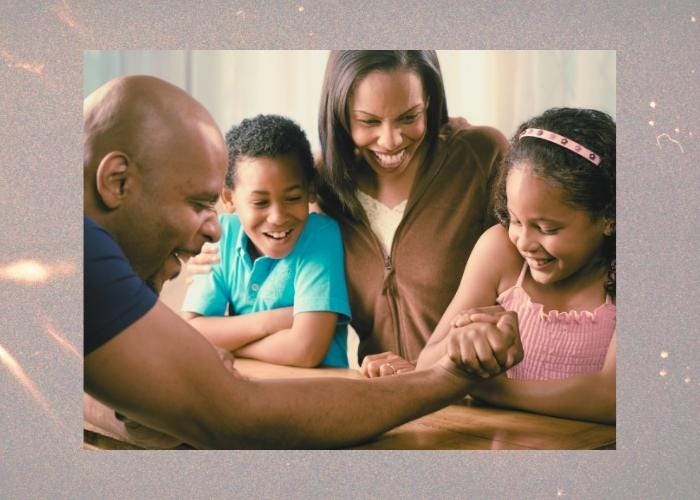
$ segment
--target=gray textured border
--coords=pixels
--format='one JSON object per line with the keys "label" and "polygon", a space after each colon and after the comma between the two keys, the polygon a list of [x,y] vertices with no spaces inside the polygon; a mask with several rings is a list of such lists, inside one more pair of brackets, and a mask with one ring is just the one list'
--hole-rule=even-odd
{"label": "gray textured border", "polygon": [[[366,0],[351,2],[209,2],[190,10],[187,3],[97,2],[62,0],[33,5],[6,0],[0,18],[0,166],[0,202],[4,248],[0,267],[19,258],[36,258],[60,271],[43,284],[26,285],[0,279],[0,310],[3,323],[0,346],[17,360],[51,409],[50,416],[4,364],[0,369],[1,396],[0,491],[8,498],[241,496],[246,497],[466,497],[684,498],[696,496],[700,372],[694,318],[698,277],[698,141],[700,45],[700,5],[690,1],[667,4],[590,2],[580,5],[533,1],[518,2],[518,11],[509,10],[510,2],[412,1],[393,4]],[[58,333],[75,347],[82,344],[81,249],[81,138],[82,50],[94,48],[314,48],[360,46],[381,47],[615,49],[618,60],[619,185],[619,319],[618,450],[602,452],[116,452],[93,453],[81,450],[80,415],[81,361],[68,348],[54,341],[49,332]]]}

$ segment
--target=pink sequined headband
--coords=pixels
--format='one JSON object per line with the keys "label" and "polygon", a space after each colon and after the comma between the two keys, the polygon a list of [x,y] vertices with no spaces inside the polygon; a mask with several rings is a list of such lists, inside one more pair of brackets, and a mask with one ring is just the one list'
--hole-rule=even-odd
{"label": "pink sequined headband", "polygon": [[519,135],[519,140],[525,137],[533,137],[546,140],[568,149],[586,159],[598,167],[602,159],[595,153],[572,140],[552,132],[543,129],[529,128]]}

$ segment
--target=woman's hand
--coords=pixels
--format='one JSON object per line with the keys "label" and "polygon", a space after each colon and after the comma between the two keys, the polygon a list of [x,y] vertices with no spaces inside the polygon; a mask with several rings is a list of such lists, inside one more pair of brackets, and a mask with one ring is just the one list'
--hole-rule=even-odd
{"label": "woman's hand", "polygon": [[189,259],[187,263],[187,270],[188,274],[187,281],[188,283],[192,281],[194,275],[199,274],[208,274],[211,270],[211,265],[218,263],[220,259],[218,253],[218,244],[206,242],[203,246],[200,253]]}
{"label": "woman's hand", "polygon": [[363,375],[370,378],[374,377],[389,376],[409,372],[415,370],[415,365],[392,352],[384,352],[379,354],[367,355],[363,360],[360,370]]}

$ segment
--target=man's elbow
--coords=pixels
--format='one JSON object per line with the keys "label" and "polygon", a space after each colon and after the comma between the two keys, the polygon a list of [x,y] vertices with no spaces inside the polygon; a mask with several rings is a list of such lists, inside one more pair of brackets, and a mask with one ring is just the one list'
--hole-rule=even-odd
{"label": "man's elbow", "polygon": [[178,436],[186,443],[198,449],[234,449],[253,448],[255,443],[250,434],[242,432],[243,425],[237,420],[241,416],[232,414],[226,408],[206,408],[202,406],[195,408],[191,408],[187,417],[180,419],[179,424],[183,426],[180,430],[182,435]]}

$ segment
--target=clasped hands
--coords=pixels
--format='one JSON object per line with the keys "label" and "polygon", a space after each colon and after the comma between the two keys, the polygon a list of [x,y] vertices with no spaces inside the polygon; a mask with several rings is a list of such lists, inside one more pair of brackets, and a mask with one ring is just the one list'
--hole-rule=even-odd
{"label": "clasped hands", "polygon": [[[506,311],[499,305],[469,309],[457,314],[451,323],[449,332],[439,344],[444,345],[445,353],[456,367],[470,375],[487,378],[500,374],[520,362],[524,355],[519,333],[517,314],[511,311]],[[415,364],[390,351],[367,356],[362,361],[361,372],[367,377],[377,377],[395,375],[415,370]]]}

